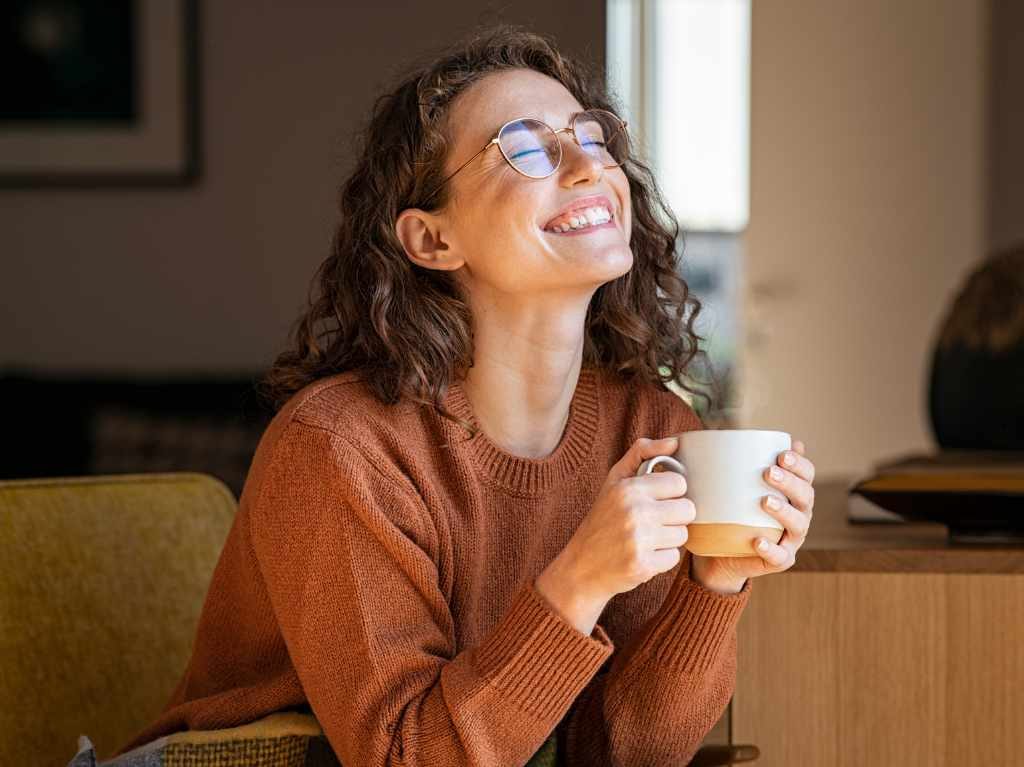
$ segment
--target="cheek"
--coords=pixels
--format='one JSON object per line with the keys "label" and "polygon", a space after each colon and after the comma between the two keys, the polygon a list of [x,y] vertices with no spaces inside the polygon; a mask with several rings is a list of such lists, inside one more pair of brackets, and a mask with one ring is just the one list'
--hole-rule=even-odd
{"label": "cheek", "polygon": [[538,197],[539,185],[533,186],[518,178],[495,184],[493,189],[480,198],[478,211],[475,217],[486,242],[497,245],[500,241],[503,247],[530,247],[534,245],[540,233],[538,222],[541,201]]}
{"label": "cheek", "polygon": [[631,236],[632,220],[632,208],[629,183],[624,173],[619,169],[614,184],[619,196],[621,202],[623,218],[623,231],[628,242]]}
{"label": "cheek", "polygon": [[468,250],[467,257],[478,275],[488,274],[490,280],[500,283],[522,279],[524,269],[529,271],[532,260],[540,258],[545,245],[542,232],[537,223],[540,209],[535,190],[513,178],[512,182],[500,181],[465,198],[461,216],[459,241]]}

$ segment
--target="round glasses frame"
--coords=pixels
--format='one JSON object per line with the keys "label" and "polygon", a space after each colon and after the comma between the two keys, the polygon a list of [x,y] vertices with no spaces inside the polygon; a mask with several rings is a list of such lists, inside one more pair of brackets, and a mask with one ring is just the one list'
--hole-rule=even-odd
{"label": "round glasses frame", "polygon": [[[497,145],[505,161],[518,173],[528,178],[535,179],[547,178],[558,170],[564,156],[561,141],[557,139],[559,133],[570,133],[578,146],[589,154],[582,144],[576,131],[576,123],[579,118],[596,113],[607,115],[617,124],[614,132],[604,140],[606,146],[617,136],[625,131],[627,123],[610,111],[599,109],[589,109],[573,114],[568,127],[556,130],[543,121],[528,117],[519,117],[508,121],[501,126],[493,137],[478,151],[444,179],[424,199],[424,204],[430,200],[457,174],[492,146]],[[558,149],[558,158],[549,172],[542,175],[536,176],[525,173],[509,159],[500,143],[501,134],[508,126],[525,121],[533,122],[543,126],[554,135]],[[622,164],[617,162],[603,167],[608,168],[618,167]]]}

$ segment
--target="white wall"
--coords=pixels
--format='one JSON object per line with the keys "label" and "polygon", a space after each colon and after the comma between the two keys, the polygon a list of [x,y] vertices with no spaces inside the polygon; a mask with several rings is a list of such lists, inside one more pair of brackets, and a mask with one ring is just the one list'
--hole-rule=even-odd
{"label": "white wall", "polygon": [[746,254],[744,318],[747,342],[740,350],[741,424],[749,428],[784,428],[806,442],[820,474],[857,474],[879,459],[933,446],[926,408],[928,356],[941,315],[967,271],[983,257],[986,244],[986,124],[987,4],[970,0],[756,0],[752,18],[751,221],[745,238]]}

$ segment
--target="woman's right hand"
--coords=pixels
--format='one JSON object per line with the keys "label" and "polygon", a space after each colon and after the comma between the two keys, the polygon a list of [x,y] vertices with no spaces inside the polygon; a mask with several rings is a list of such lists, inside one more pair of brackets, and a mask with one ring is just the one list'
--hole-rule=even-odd
{"label": "woman's right hand", "polygon": [[593,506],[570,540],[564,551],[579,588],[610,598],[619,593],[629,591],[659,574],[672,569],[681,559],[681,549],[688,536],[687,525],[695,519],[695,506],[691,500],[683,497],[687,488],[685,477],[672,470],[637,476],[636,472],[643,461],[656,456],[673,454],[677,447],[677,438],[657,439],[639,438],[610,470]]}

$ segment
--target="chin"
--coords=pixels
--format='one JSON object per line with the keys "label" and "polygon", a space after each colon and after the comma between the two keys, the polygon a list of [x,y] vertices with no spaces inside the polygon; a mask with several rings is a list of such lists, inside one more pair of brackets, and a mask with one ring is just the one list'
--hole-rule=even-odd
{"label": "chin", "polygon": [[[585,263],[588,271],[602,284],[617,278],[629,272],[633,265],[634,259],[632,252],[628,246],[622,243],[597,249],[585,254]],[[581,259],[577,259],[578,264]]]}

